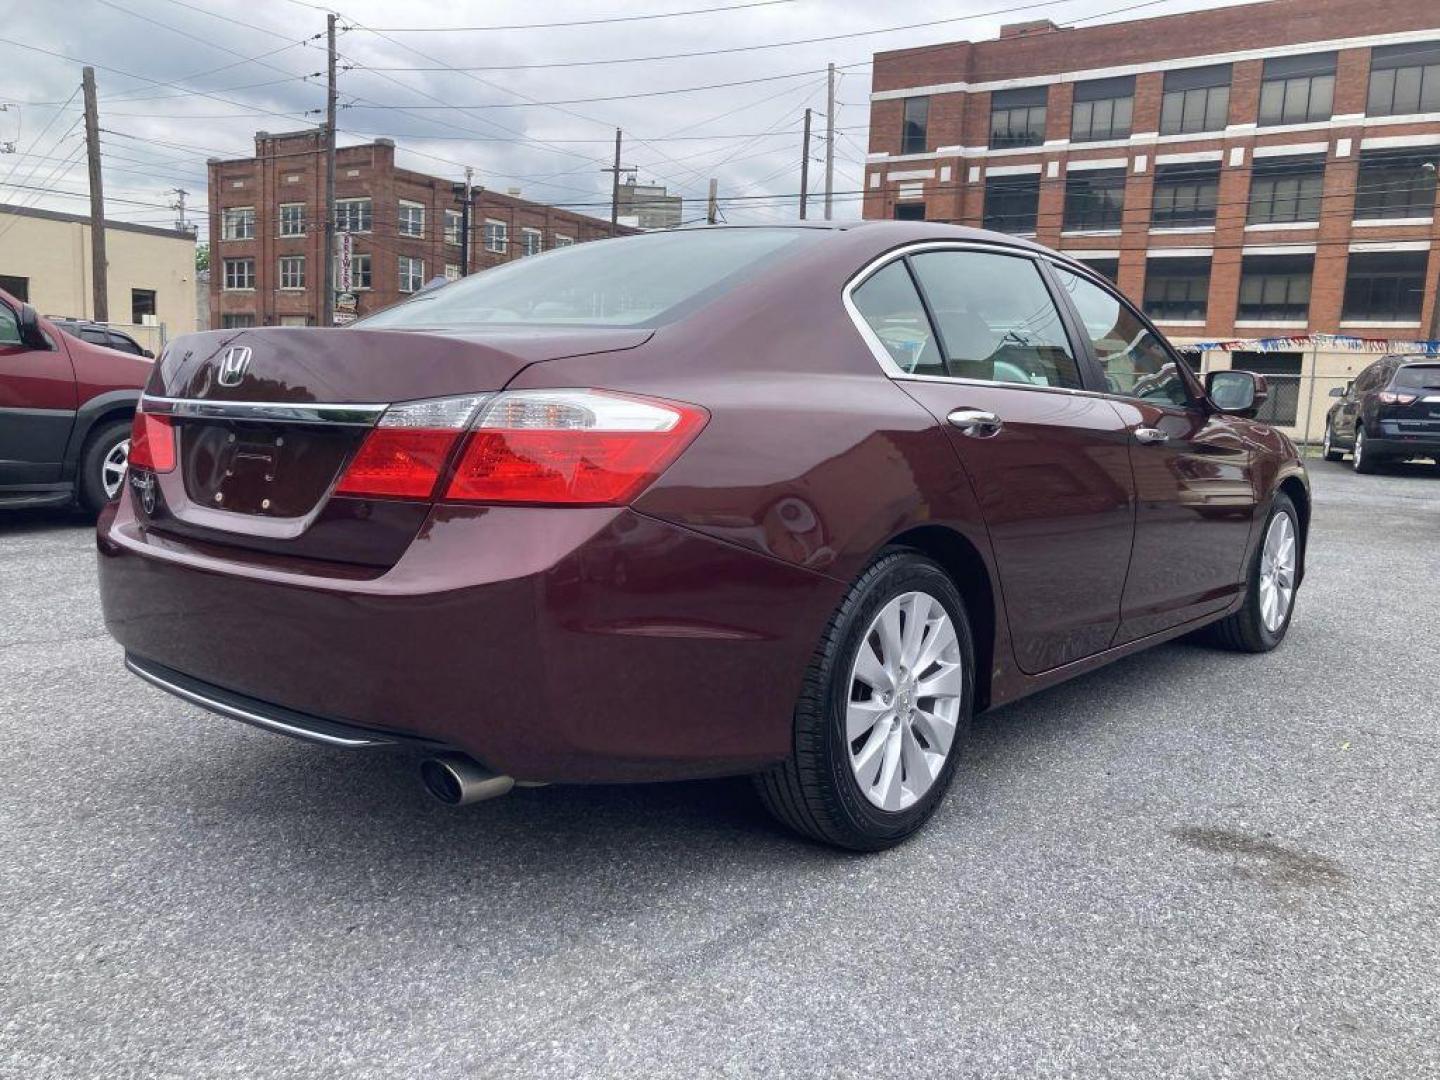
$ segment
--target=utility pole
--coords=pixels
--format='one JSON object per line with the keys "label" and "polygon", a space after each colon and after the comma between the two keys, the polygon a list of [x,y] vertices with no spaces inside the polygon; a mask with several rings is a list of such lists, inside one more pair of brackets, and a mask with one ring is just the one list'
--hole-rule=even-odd
{"label": "utility pole", "polygon": [[88,164],[91,219],[91,239],[93,303],[92,318],[100,322],[108,322],[108,300],[106,242],[103,188],[95,77],[93,67],[85,66],[83,70],[84,119]]}
{"label": "utility pole", "polygon": [[466,166],[465,173],[460,244],[461,260],[461,276],[468,276],[470,269],[470,242],[472,211],[472,194],[473,168]]}
{"label": "utility pole", "polygon": [[712,177],[709,182],[709,190],[707,206],[707,224],[713,225],[717,223],[718,217],[718,179]]}
{"label": "utility pole", "polygon": [[812,109],[806,108],[805,112],[802,145],[802,157],[800,179],[800,192],[799,215],[800,220],[806,220],[807,216],[808,186],[808,174],[809,170]]}
{"label": "utility pole", "polygon": [[835,134],[834,120],[836,108],[835,94],[836,84],[836,68],[833,62],[828,65],[826,127],[826,144],[824,190],[824,217],[827,221],[832,219]]}
{"label": "utility pole", "polygon": [[327,118],[325,126],[325,219],[323,234],[322,280],[321,309],[317,325],[325,327],[333,326],[335,302],[334,282],[335,234],[335,175],[337,104],[336,16],[332,13],[327,15],[327,44],[328,48],[327,83]]}
{"label": "utility pole", "polygon": [[618,232],[618,212],[620,177],[622,169],[621,161],[622,145],[622,130],[617,127],[615,134],[614,158],[612,167],[600,170],[612,173],[611,229],[611,235],[615,236]]}
{"label": "utility pole", "polygon": [[186,220],[186,199],[189,193],[184,189],[170,189],[170,193],[177,195],[177,201],[171,204],[172,208],[176,210],[178,215],[177,230],[183,232],[188,231],[188,226]]}

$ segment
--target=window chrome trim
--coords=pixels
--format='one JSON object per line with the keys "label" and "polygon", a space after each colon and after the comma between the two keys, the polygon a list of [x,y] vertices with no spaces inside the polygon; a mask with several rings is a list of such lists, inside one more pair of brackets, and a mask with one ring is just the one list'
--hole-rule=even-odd
{"label": "window chrome trim", "polygon": [[389,403],[302,403],[292,404],[271,402],[221,401],[173,398],[145,395],[142,399],[142,409],[153,414],[193,418],[261,421],[275,423],[329,424],[372,427]]}

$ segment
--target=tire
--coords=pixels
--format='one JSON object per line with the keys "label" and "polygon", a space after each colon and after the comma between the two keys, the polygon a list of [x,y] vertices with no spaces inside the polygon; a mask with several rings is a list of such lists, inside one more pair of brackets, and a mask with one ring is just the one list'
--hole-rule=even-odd
{"label": "tire", "polygon": [[1322,456],[1325,461],[1336,462],[1343,460],[1343,452],[1333,446],[1332,424],[1327,418],[1322,445]]}
{"label": "tire", "polygon": [[[1205,630],[1211,643],[1233,651],[1261,653],[1274,649],[1284,639],[1293,616],[1302,542],[1298,514],[1291,499],[1283,493],[1277,492],[1247,575],[1245,600],[1240,609]],[[1293,544],[1293,558],[1290,575],[1290,592],[1286,599],[1283,617],[1277,625],[1267,621],[1263,596],[1262,576],[1265,568],[1267,544],[1280,516],[1287,517]]]}
{"label": "tire", "polygon": [[[81,456],[78,484],[78,497],[83,508],[89,513],[97,514],[123,490],[124,474],[122,470],[117,480],[114,469],[115,461],[112,455],[120,453],[128,458],[131,420],[106,422],[90,435]],[[107,480],[114,485],[107,490]]]}
{"label": "tire", "polygon": [[1355,434],[1352,465],[1355,473],[1369,475],[1378,472],[1381,463],[1372,452],[1367,451],[1365,435],[1363,427],[1357,425]]}
{"label": "tire", "polygon": [[[754,779],[762,801],[777,819],[800,834],[830,845],[858,851],[877,851],[900,843],[927,822],[949,788],[971,720],[974,682],[974,647],[966,609],[954,582],[937,563],[907,548],[883,551],[851,587],[824,632],[808,668],[795,710],[792,756]],[[898,610],[906,621],[886,623],[903,639],[903,625],[922,625],[921,635],[892,652],[892,658],[920,660],[923,670],[913,674],[902,668],[899,680],[881,672],[889,689],[869,691],[857,668],[878,672],[873,662],[884,655],[882,615]],[[867,710],[876,717],[872,728],[846,726],[868,719]],[[945,718],[954,716],[948,746],[944,746]],[[927,695],[918,691],[944,686],[944,695]],[[923,617],[902,614],[908,604],[911,612],[929,610]],[[930,663],[926,650],[938,650],[939,661]],[[856,664],[863,646],[870,662]],[[887,809],[879,799],[893,800],[895,808]]]}

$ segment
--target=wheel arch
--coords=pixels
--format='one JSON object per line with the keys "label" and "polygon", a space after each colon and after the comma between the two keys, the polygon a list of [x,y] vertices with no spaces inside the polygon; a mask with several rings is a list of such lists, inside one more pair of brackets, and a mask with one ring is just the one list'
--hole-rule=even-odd
{"label": "wheel arch", "polygon": [[81,457],[92,434],[101,426],[112,421],[129,420],[135,412],[141,396],[140,390],[114,390],[98,395],[85,402],[78,411],[65,454],[63,474],[65,479],[74,480],[78,474]]}
{"label": "wheel arch", "polygon": [[934,560],[948,573],[961,595],[971,621],[971,629],[975,651],[975,686],[974,708],[977,713],[989,707],[997,631],[997,595],[988,567],[978,549],[961,533],[941,525],[923,525],[908,530],[893,538],[888,546],[914,550]]}
{"label": "wheel arch", "polygon": [[1303,580],[1305,572],[1306,554],[1308,546],[1308,534],[1311,517],[1311,502],[1308,487],[1299,476],[1291,475],[1281,481],[1277,490],[1289,497],[1297,512],[1300,527],[1299,560],[1297,579],[1297,585]]}

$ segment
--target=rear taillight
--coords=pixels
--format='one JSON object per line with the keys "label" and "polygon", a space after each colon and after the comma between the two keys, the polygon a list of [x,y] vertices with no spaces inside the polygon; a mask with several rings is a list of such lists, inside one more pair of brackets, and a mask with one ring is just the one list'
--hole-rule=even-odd
{"label": "rear taillight", "polygon": [[176,464],[175,440],[172,419],[168,416],[151,414],[138,410],[133,417],[128,459],[128,467],[145,469],[158,473],[172,472]]}
{"label": "rear taillight", "polygon": [[673,462],[704,426],[709,414],[694,405],[592,390],[538,390],[501,393],[489,402],[478,417],[444,496],[447,501],[565,505],[618,505],[632,500]]}
{"label": "rear taillight", "polygon": [[1378,394],[1378,401],[1383,404],[1394,404],[1407,405],[1411,404],[1416,400],[1418,395],[1399,393],[1391,391],[1385,391]]}
{"label": "rear taillight", "polygon": [[336,489],[336,494],[416,499],[429,499],[457,442],[484,398],[474,396],[438,399],[391,406],[384,413],[344,472]]}

